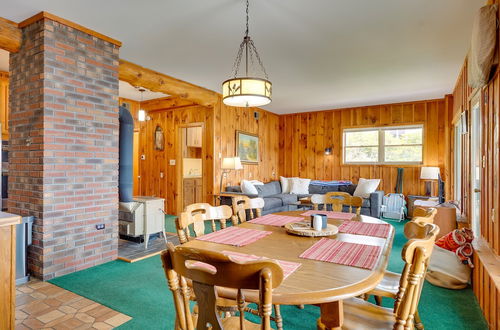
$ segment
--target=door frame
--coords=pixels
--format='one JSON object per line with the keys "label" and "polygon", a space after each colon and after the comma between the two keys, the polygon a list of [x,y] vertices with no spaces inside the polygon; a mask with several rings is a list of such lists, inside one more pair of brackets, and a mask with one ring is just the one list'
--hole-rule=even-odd
{"label": "door frame", "polygon": [[201,155],[202,161],[202,190],[203,202],[206,202],[207,187],[204,183],[206,172],[206,152],[207,144],[206,146],[205,126],[205,122],[192,122],[194,123],[179,124],[177,127],[177,135],[176,148],[177,146],[176,164],[178,164],[176,171],[177,181],[176,187],[178,194],[177,205],[177,209],[179,214],[184,211],[183,202],[184,198],[183,185],[183,165],[182,144],[182,130],[191,127],[202,127],[202,151]]}
{"label": "door frame", "polygon": [[[469,194],[470,226],[473,231],[475,236],[479,237],[481,231],[482,204],[483,197],[482,184],[484,178],[483,173],[483,160],[484,156],[483,143],[484,139],[482,129],[483,125],[482,120],[483,115],[482,112],[483,108],[481,103],[482,97],[482,92],[478,89],[470,98],[470,112],[469,119],[470,123],[468,127],[470,131],[470,147],[469,172],[470,170]],[[475,182],[477,175],[479,176],[480,186],[478,191],[476,191]],[[476,162],[479,162],[479,173],[476,172]],[[476,198],[479,198],[479,205],[475,207],[475,202]],[[474,125],[478,124],[478,130],[476,133]],[[480,147],[475,149],[476,143]],[[478,159],[476,159],[477,152],[479,152]],[[477,110],[473,110],[477,107]],[[475,122],[477,119],[478,123]]]}

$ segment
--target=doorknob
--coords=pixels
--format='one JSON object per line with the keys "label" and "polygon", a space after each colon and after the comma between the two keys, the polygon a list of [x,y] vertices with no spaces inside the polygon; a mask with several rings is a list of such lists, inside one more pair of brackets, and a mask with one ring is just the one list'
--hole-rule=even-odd
{"label": "doorknob", "polygon": [[475,188],[474,191],[476,193],[480,193],[481,191],[479,188]]}

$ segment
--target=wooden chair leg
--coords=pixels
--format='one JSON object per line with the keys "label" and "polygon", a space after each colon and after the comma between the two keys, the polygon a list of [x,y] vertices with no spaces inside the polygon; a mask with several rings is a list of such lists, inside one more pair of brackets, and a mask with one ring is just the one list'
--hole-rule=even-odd
{"label": "wooden chair leg", "polygon": [[419,314],[418,309],[415,313],[414,317],[415,323],[415,328],[421,330],[425,329],[424,328],[424,326],[420,317]]}
{"label": "wooden chair leg", "polygon": [[280,306],[278,305],[274,305],[275,317],[275,322],[278,330],[282,330],[283,328],[283,321],[280,310]]}
{"label": "wooden chair leg", "polygon": [[376,304],[376,305],[381,306],[382,304],[382,297],[378,296],[374,296]]}

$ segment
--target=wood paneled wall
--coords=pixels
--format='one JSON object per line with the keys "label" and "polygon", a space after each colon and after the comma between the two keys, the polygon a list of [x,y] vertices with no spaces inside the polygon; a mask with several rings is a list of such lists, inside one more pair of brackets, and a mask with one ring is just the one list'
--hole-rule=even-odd
{"label": "wood paneled wall", "polygon": [[[214,116],[214,190],[218,192],[220,183],[221,167],[222,158],[236,156],[236,131],[239,130],[259,135],[259,148],[260,163],[255,165],[243,164],[244,169],[237,171],[231,171],[228,175],[223,184],[223,188],[229,185],[239,185],[242,179],[254,179],[266,182],[278,179],[279,161],[279,116],[273,113],[257,108],[237,108],[225,106],[220,100],[214,107],[215,118]],[[254,118],[254,112],[258,112],[258,119]]]}
{"label": "wood paneled wall", "polygon": [[[467,133],[462,136],[462,150],[452,150],[452,154],[461,152],[462,162],[462,190],[461,188],[463,212],[470,224],[473,194],[470,183],[471,175],[471,112],[472,102],[478,99],[481,107],[481,139],[482,169],[481,174],[480,237],[476,237],[474,244],[476,250],[474,256],[473,289],[481,307],[484,315],[491,329],[498,329],[500,325],[500,228],[499,220],[500,196],[500,107],[500,72],[497,65],[492,79],[486,86],[480,89],[471,89],[467,84],[467,59],[457,80],[453,95],[454,100],[453,119],[450,123],[451,128],[458,121],[459,117],[463,112],[467,122]],[[497,45],[500,45],[500,35],[497,31]],[[491,0],[487,2],[500,4],[500,0]],[[451,172],[453,181],[455,173]]]}
{"label": "wood paneled wall", "polygon": [[[213,109],[197,105],[173,106],[167,101],[160,103],[155,101],[150,103],[144,101],[140,106],[147,111],[150,119],[140,124],[139,149],[139,156],[144,155],[145,159],[139,161],[141,195],[162,197],[166,199],[166,212],[173,214],[179,214],[182,210],[181,192],[182,180],[182,174],[180,170],[180,162],[182,155],[179,140],[179,128],[194,123],[200,123],[204,125],[203,150],[202,156],[203,162],[203,193],[205,201],[212,202],[213,179],[214,175],[213,164]],[[157,125],[163,129],[165,145],[163,151],[155,150],[154,141],[155,132]],[[175,160],[175,165],[170,165],[171,160]]]}
{"label": "wood paneled wall", "polygon": [[[393,165],[344,165],[342,159],[342,132],[344,128],[415,124],[424,124],[424,155],[423,166],[439,166],[444,177],[448,175],[447,167],[448,163],[447,152],[449,141],[446,135],[449,109],[451,109],[451,97],[443,99],[352,108],[285,115],[280,116],[280,140],[279,144],[280,162],[279,173],[283,176],[296,176],[308,178],[327,180],[350,180],[356,183],[360,177],[367,178],[378,178],[382,179],[380,188],[386,192],[394,192],[398,167],[404,167],[404,194],[421,194],[425,191],[424,184],[420,179],[420,166],[410,165],[397,166]],[[328,147],[332,147],[332,155],[325,155],[323,150]]]}

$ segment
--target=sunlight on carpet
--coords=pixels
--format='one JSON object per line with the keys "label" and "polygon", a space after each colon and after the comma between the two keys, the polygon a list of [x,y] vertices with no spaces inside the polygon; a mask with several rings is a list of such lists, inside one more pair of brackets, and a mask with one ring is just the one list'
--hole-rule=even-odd
{"label": "sunlight on carpet", "polygon": [[[132,317],[132,320],[119,327],[119,329],[172,329],[174,324],[175,312],[172,300],[172,296],[168,288],[159,256],[155,256],[138,262],[130,263],[115,261],[74,273],[53,279],[49,282],[88,298]],[[481,329],[488,329],[477,302],[470,288],[462,290],[449,290],[433,286],[426,281],[419,306],[420,314],[427,329],[452,329],[456,330]],[[316,329],[316,320],[319,316],[319,308],[314,306],[306,306],[302,311],[294,306],[281,306],[285,329]],[[400,254],[405,241],[402,231],[404,223],[390,222],[396,229],[396,235],[389,265],[389,270],[400,272],[403,266]],[[390,307],[392,302],[388,299],[384,299],[384,305]]]}

